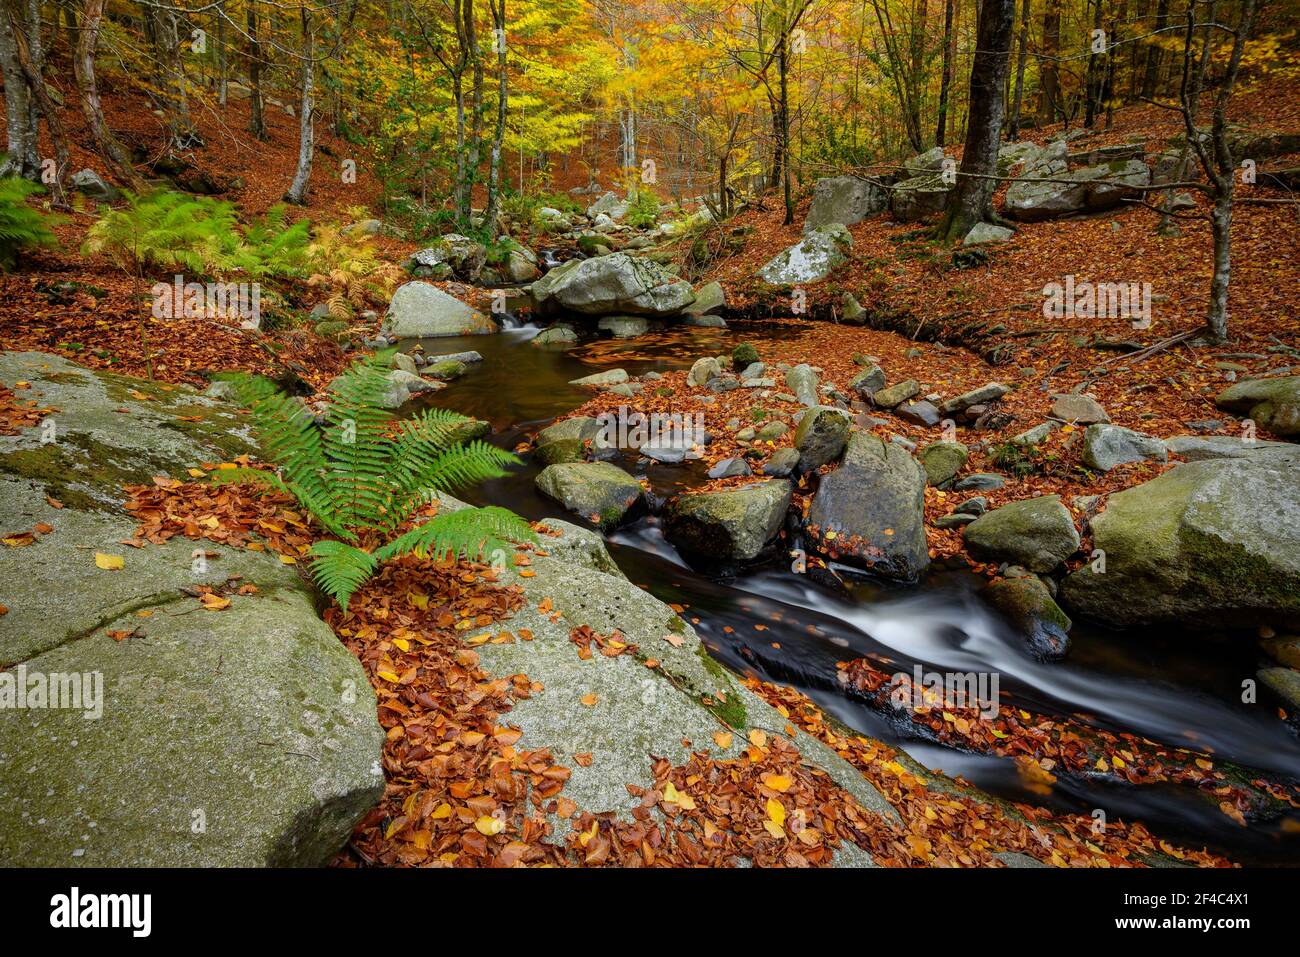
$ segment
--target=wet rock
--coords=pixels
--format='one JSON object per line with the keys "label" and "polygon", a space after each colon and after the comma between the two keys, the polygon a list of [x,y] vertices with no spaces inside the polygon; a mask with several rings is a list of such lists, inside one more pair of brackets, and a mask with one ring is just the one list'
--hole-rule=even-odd
{"label": "wet rock", "polygon": [[608,462],[550,464],[536,477],[535,484],[541,492],[561,503],[566,508],[605,528],[616,526],[631,512],[644,506],[644,491],[638,481],[628,473]]}
{"label": "wet rock", "polygon": [[1032,654],[1040,660],[1057,660],[1065,656],[1069,649],[1068,635],[1072,622],[1056,603],[1046,585],[1038,577],[1028,576],[1016,578],[1006,578],[986,586],[983,593],[985,598],[1005,615],[1013,627],[1022,634]]}
{"label": "wet rock", "polygon": [[948,515],[937,517],[933,523],[935,527],[942,529],[948,529],[959,528],[969,524],[976,520],[977,516],[967,513],[955,512]]}
{"label": "wet rock", "polygon": [[577,333],[571,325],[565,324],[557,324],[542,330],[531,340],[531,344],[535,346],[569,345],[577,341]]}
{"label": "wet rock", "polygon": [[950,482],[965,464],[969,456],[969,451],[964,444],[957,442],[942,441],[933,443],[922,448],[918,454],[918,458],[926,474],[928,485],[936,487],[943,487]]}
{"label": "wet rock", "polygon": [[634,338],[645,334],[649,328],[649,322],[645,318],[630,316],[610,316],[599,319],[598,329],[609,333],[616,338]]}
{"label": "wet rock", "polygon": [[965,528],[965,539],[968,551],[976,558],[984,561],[1011,562],[1038,573],[1051,572],[1079,548],[1080,539],[1069,512],[1055,494],[1009,503],[987,513]]}
{"label": "wet rock", "polygon": [[840,410],[822,407],[811,409],[801,417],[794,438],[795,447],[800,454],[798,466],[801,471],[811,471],[836,460],[842,453],[848,440],[850,425],[850,418]]}
{"label": "wet rock", "polygon": [[669,506],[665,514],[665,537],[684,553],[713,562],[748,561],[758,557],[779,532],[791,500],[792,488],[788,481],[775,479],[730,489],[682,495]]}
{"label": "wet rock", "polygon": [[925,473],[909,452],[868,433],[852,433],[841,466],[821,480],[807,519],[818,549],[831,557],[894,581],[914,582],[929,565],[924,526]]}
{"label": "wet rock", "polygon": [[1272,667],[1259,670],[1257,676],[1261,683],[1273,693],[1284,704],[1284,708],[1293,715],[1300,711],[1300,670],[1282,667]]}
{"label": "wet rock", "polygon": [[454,277],[470,282],[476,280],[486,261],[487,249],[482,243],[460,234],[452,233],[443,236],[431,246],[416,252],[406,261],[405,266],[411,274],[421,278],[444,279]]}
{"label": "wet rock", "polygon": [[775,440],[780,438],[788,432],[790,427],[784,422],[778,420],[774,420],[763,424],[758,430],[756,434],[756,438],[761,441]]}
{"label": "wet rock", "polygon": [[585,456],[586,444],[594,442],[603,432],[601,421],[591,416],[576,416],[557,423],[542,430],[537,436],[535,454],[540,461],[547,464],[581,461]]}
{"label": "wet rock", "polygon": [[1168,455],[1164,443],[1158,438],[1121,427],[1107,424],[1096,424],[1088,427],[1084,433],[1082,461],[1088,467],[1105,473],[1120,465],[1141,461],[1166,462]]}
{"label": "wet rock", "polygon": [[852,238],[846,227],[840,224],[831,224],[818,227],[807,234],[802,240],[776,256],[759,270],[758,276],[770,284],[784,286],[817,281],[824,278],[835,268],[845,262],[852,247]]}
{"label": "wet rock", "polygon": [[1167,621],[1191,628],[1243,629],[1262,624],[1285,630],[1300,622],[1300,451],[1195,462],[1178,466],[1150,481],[1109,496],[1105,511],[1091,519],[1094,546],[1105,554],[1104,571],[1085,566],[1064,579],[1061,597],[1069,608],[1120,628]]}
{"label": "wet rock", "polygon": [[683,309],[685,314],[696,317],[702,317],[709,313],[715,312],[725,307],[725,292],[720,283],[714,281],[704,285],[695,291],[695,300]]}
{"label": "wet rock", "polygon": [[1221,392],[1215,399],[1216,405],[1223,410],[1240,414],[1244,414],[1263,428],[1279,436],[1300,436],[1300,375],[1279,378],[1250,380],[1233,385]]}
{"label": "wet rock", "polygon": [[975,496],[963,502],[956,507],[955,511],[959,513],[971,514],[978,517],[986,512],[989,504],[987,498],[980,496]]}
{"label": "wet rock", "polygon": [[498,327],[489,317],[427,282],[412,281],[404,284],[396,290],[389,305],[383,324],[384,335],[400,338],[418,338],[495,333]]}

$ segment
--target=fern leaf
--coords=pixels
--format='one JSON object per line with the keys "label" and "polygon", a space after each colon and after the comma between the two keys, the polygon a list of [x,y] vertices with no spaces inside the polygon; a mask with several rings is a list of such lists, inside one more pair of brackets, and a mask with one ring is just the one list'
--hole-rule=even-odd
{"label": "fern leaf", "polygon": [[312,574],[322,590],[336,601],[346,613],[351,596],[373,573],[378,564],[376,556],[352,545],[325,539],[312,545]]}

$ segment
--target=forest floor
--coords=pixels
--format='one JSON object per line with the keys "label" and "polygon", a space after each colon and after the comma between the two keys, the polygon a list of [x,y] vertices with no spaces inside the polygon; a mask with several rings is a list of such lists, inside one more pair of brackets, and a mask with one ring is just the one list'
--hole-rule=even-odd
{"label": "forest floor", "polygon": [[[854,356],[875,356],[893,384],[912,377],[927,392],[952,396],[994,380],[1017,386],[1000,404],[1006,419],[970,457],[968,471],[996,471],[990,459],[995,443],[1045,420],[1055,395],[1084,386],[1117,424],[1164,437],[1191,432],[1193,422],[1221,420],[1204,434],[1238,434],[1238,422],[1217,412],[1212,396],[1234,379],[1300,368],[1300,317],[1293,306],[1300,273],[1300,220],[1294,206],[1238,205],[1235,217],[1230,342],[1214,349],[1180,344],[1141,359],[1095,345],[1098,341],[1152,343],[1201,324],[1209,284],[1210,240],[1206,223],[1184,221],[1177,236],[1158,236],[1155,213],[1141,207],[1080,219],[1026,225],[976,269],[954,269],[949,253],[914,235],[917,230],[878,217],[851,227],[855,248],[849,265],[808,290],[810,305],[835,304],[846,290],[867,305],[924,317],[962,312],[994,318],[1006,326],[1004,362],[993,367],[967,349],[914,341],[898,333],[784,316],[794,335],[757,344],[765,363],[810,363],[843,389],[859,368]],[[105,258],[78,253],[94,211],[86,204],[57,228],[60,248],[36,252],[14,272],[0,276],[0,346],[57,353],[87,366],[201,386],[209,373],[236,368],[273,374],[288,355],[309,385],[320,389],[348,363],[344,351],[303,326],[260,336],[211,323],[176,323],[144,318],[135,282]],[[754,686],[797,725],[847,754],[904,814],[910,835],[861,839],[884,863],[961,863],[939,832],[968,836],[991,826],[1009,843],[1027,843],[1030,825],[983,819],[989,812],[956,798],[939,807],[909,772],[863,738],[840,738],[806,698],[773,686]],[[261,143],[246,133],[246,102],[197,116],[207,147],[195,154],[196,168],[243,181],[226,196],[249,218],[274,205],[292,176],[298,121],[272,105],[267,111],[269,139]],[[489,697],[476,697],[487,677],[447,623],[416,615],[411,622],[428,695],[465,698],[478,773],[486,775],[501,752],[515,757],[510,733],[483,735],[522,690],[497,681]],[[1068,426],[1051,433],[1033,473],[988,494],[991,506],[1052,491],[1071,498],[1116,490],[1148,479],[1169,466],[1143,462],[1095,475],[1079,465],[1079,431]],[[1150,329],[1135,330],[1128,319],[1047,319],[1042,314],[1043,287],[1068,275],[1087,281],[1152,283],[1155,312]],[[751,302],[754,269],[800,237],[807,199],[788,227],[772,197],[725,224],[751,228],[742,251],[714,263],[704,278],[722,281],[734,310]],[[737,390],[706,404],[681,372],[669,372],[663,382],[676,391],[671,400],[645,394],[626,403],[643,411],[700,411],[717,439],[705,451],[709,463],[738,453],[728,420],[753,421],[755,406],[791,415],[798,407]],[[346,183],[330,167],[348,157],[349,145],[321,130],[309,217],[343,223],[378,211],[379,185],[359,162],[357,183]],[[1120,864],[1154,849],[1157,843],[1141,826],[1106,837],[1104,853],[1089,849],[1088,821],[1067,821],[1072,851],[1050,863]],[[443,807],[393,785],[381,812],[364,822],[357,844],[375,859],[400,859],[388,828],[401,812],[441,815]],[[1300,130],[1300,97],[1279,95],[1276,86],[1237,98],[1235,119],[1289,132]],[[489,627],[507,610],[503,597],[445,573],[434,606],[465,607]],[[162,130],[141,102],[107,88],[104,108],[125,140],[147,148]],[[1168,114],[1145,106],[1117,112],[1113,128],[1087,141],[1093,147],[1139,135],[1163,140],[1177,132]],[[367,655],[356,623],[388,618],[387,599],[374,587],[363,596],[345,634],[382,693],[381,659]],[[955,504],[953,494],[926,489],[927,534],[933,557],[962,555],[961,532],[932,525]],[[457,823],[458,840],[486,863],[514,863],[533,851],[499,847],[472,815]],[[274,518],[274,506],[231,495],[222,502],[221,528],[228,533]],[[133,489],[136,505],[164,497],[183,534],[186,501],[206,494],[204,485]],[[40,416],[18,393],[0,391],[0,430],[28,427]],[[74,169],[98,167],[76,113],[68,110]],[[876,429],[926,444],[941,432],[890,417]],[[300,554],[310,538],[302,529],[270,547]],[[978,727],[966,726],[964,747],[1000,747]],[[397,261],[417,244],[382,237],[383,254]],[[1225,863],[1212,855],[1179,851],[1162,843],[1162,850],[1206,864]],[[1035,724],[1027,717],[1011,732],[1032,743]],[[573,414],[607,409],[611,397],[597,397]],[[793,768],[787,761],[760,769],[779,778]],[[1256,187],[1242,195],[1282,199],[1279,192]],[[575,820],[574,842],[593,823],[586,815]],[[662,768],[662,777],[702,774],[702,770]],[[549,755],[536,774],[553,773]],[[437,859],[427,844],[417,857]],[[790,432],[771,447],[791,444]],[[1055,130],[1030,131],[1039,140]]]}

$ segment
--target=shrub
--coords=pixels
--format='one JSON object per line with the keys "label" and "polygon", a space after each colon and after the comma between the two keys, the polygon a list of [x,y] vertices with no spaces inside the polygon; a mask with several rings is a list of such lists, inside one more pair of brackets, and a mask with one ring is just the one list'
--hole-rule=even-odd
{"label": "shrub", "polygon": [[82,251],[87,254],[104,253],[125,271],[139,275],[151,268],[182,269],[197,277],[209,277],[234,272],[257,273],[258,260],[240,233],[233,205],[207,197],[196,197],[164,190],[158,190],[143,194],[126,193],[127,207],[109,211],[90,228]]}
{"label": "shrub", "polygon": [[435,501],[436,494],[504,475],[504,466],[518,462],[518,457],[482,441],[461,442],[468,418],[446,410],[430,408],[410,419],[395,422],[379,403],[388,386],[387,373],[391,349],[360,360],[331,384],[326,421],[320,427],[304,404],[263,378],[241,374],[231,377],[241,400],[251,409],[252,424],[267,458],[278,466],[278,473],[248,468],[218,471],[212,478],[221,483],[246,482],[290,494],[326,530],[338,539],[318,541],[312,548],[312,572],[320,587],[346,611],[350,598],[385,560],[409,553],[434,556],[474,557],[503,548],[507,540],[534,540],[530,525],[510,511],[496,506],[440,513],[398,535],[398,531],[423,507]]}
{"label": "shrub", "polygon": [[41,189],[37,185],[17,177],[0,178],[0,270],[9,271],[15,264],[19,252],[25,248],[55,245],[56,239],[50,228],[52,219],[26,205],[26,198]]}
{"label": "shrub", "polygon": [[643,187],[637,190],[635,198],[630,205],[624,219],[626,224],[635,228],[641,228],[654,226],[658,219],[660,204],[659,197],[651,190]]}

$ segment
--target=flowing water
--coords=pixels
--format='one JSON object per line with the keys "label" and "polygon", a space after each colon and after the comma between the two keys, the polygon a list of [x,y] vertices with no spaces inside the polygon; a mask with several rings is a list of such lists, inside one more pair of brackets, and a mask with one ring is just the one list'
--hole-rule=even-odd
{"label": "flowing water", "polygon": [[[924,766],[957,776],[1008,799],[1086,814],[1102,807],[1109,818],[1140,819],[1160,835],[1221,850],[1240,861],[1300,862],[1300,817],[1242,828],[1218,810],[1213,801],[1176,787],[1136,786],[1062,778],[1047,797],[1026,789],[1009,759],[966,753],[905,737],[882,716],[843,694],[836,679],[836,663],[864,656],[891,670],[998,673],[1003,702],[1193,749],[1279,776],[1300,778],[1300,744],[1266,706],[1241,704],[1241,681],[1256,669],[1256,650],[1249,640],[1212,643],[1175,631],[1115,634],[1077,621],[1071,633],[1072,649],[1065,661],[1043,664],[1026,654],[1020,637],[976,595],[982,579],[959,568],[935,567],[917,587],[888,587],[825,573],[816,580],[775,561],[727,580],[714,580],[690,568],[663,537],[653,516],[609,535],[610,552],[628,577],[664,601],[682,606],[712,655],[734,671],[796,687],[852,728],[902,747]],[[677,327],[629,340],[589,338],[568,349],[533,347],[534,326],[515,327],[497,335],[426,340],[421,345],[429,355],[476,349],[485,358],[431,401],[492,423],[494,443],[512,449],[554,419],[588,400],[591,392],[568,381],[604,369],[623,367],[632,375],[687,367],[698,356],[722,354],[742,340],[761,345],[790,332],[779,325],[750,323],[728,330]],[[538,466],[530,462],[464,496],[476,504],[501,504],[530,519],[549,517],[584,522],[535,490]],[[620,464],[649,479],[657,494],[669,495],[704,481],[701,465],[653,465],[639,472],[632,458]]]}

